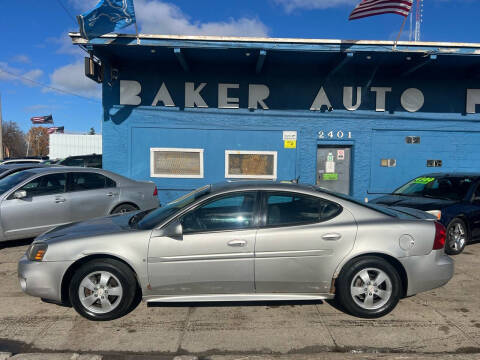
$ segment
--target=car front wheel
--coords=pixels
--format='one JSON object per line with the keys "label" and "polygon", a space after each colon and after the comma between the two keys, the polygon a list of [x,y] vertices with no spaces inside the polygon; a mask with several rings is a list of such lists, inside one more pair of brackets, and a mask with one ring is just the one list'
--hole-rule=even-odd
{"label": "car front wheel", "polygon": [[458,218],[455,218],[448,224],[447,229],[447,235],[445,247],[445,252],[450,255],[455,255],[460,254],[464,250],[465,246],[468,241],[468,233],[466,225],[464,221]]}
{"label": "car front wheel", "polygon": [[136,293],[136,280],[130,268],[121,262],[113,259],[100,259],[91,261],[81,266],[74,274],[71,281],[69,291],[70,299],[73,306],[78,313],[89,320],[103,321],[118,318],[129,312]]}
{"label": "car front wheel", "polygon": [[386,315],[394,309],[402,295],[402,283],[399,275],[397,271],[390,263],[383,259],[378,257],[369,256],[356,259],[345,266],[336,282],[337,292],[336,297],[345,310],[352,315],[363,318],[377,318]]}

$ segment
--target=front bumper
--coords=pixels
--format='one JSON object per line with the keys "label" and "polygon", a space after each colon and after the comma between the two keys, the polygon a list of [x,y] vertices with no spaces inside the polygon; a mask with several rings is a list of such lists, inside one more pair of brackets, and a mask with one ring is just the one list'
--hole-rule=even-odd
{"label": "front bumper", "polygon": [[61,289],[61,283],[65,273],[73,261],[63,261],[55,262],[41,261],[43,262],[30,261],[25,255],[19,260],[18,267],[18,276],[21,288],[26,293],[32,296],[43,298],[51,301],[58,302],[62,302]]}
{"label": "front bumper", "polygon": [[431,290],[443,286],[453,277],[454,271],[454,261],[452,258],[445,254],[444,249],[439,250],[433,250],[430,254],[423,256],[415,256],[399,259],[407,272],[408,282],[407,296],[410,296],[422,292]]}

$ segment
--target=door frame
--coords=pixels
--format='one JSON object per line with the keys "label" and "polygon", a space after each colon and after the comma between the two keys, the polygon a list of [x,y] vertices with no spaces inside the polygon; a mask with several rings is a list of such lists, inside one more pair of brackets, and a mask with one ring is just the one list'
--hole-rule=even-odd
{"label": "door frame", "polygon": [[327,140],[318,140],[315,149],[315,171],[314,184],[317,184],[318,160],[318,148],[339,147],[350,148],[350,177],[349,186],[350,190],[348,195],[352,195],[354,192],[354,181],[353,183],[354,175],[354,156],[355,142],[350,140],[343,141]]}

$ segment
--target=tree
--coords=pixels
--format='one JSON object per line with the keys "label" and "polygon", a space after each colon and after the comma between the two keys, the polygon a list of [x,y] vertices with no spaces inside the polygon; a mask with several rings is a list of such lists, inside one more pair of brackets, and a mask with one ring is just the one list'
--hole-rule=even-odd
{"label": "tree", "polygon": [[27,144],[25,140],[25,133],[22,131],[17,123],[13,121],[7,121],[2,124],[2,130],[4,153],[4,157],[16,158],[20,157],[24,157],[26,154]]}
{"label": "tree", "polygon": [[32,127],[27,134],[26,138],[27,140],[29,150],[27,155],[32,156],[47,156],[49,152],[49,136],[48,131],[46,128],[38,126],[39,127]]}
{"label": "tree", "polygon": [[91,135],[95,135],[95,129],[92,127],[91,127],[88,134]]}

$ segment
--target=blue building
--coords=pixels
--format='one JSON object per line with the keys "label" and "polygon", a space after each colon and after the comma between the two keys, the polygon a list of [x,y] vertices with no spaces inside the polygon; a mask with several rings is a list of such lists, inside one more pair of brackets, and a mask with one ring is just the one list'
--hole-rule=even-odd
{"label": "blue building", "polygon": [[135,179],[147,179],[156,182],[163,203],[205,184],[232,179],[258,179],[287,180],[298,179],[302,183],[316,184],[352,195],[360,199],[376,197],[421,174],[440,171],[480,171],[480,85],[480,44],[400,42],[396,48],[388,41],[358,41],[139,35],[108,35],[88,41],[72,33],[72,40],[101,61],[101,74],[93,74],[94,66],[86,72],[100,77],[103,85],[103,163],[105,168]]}

